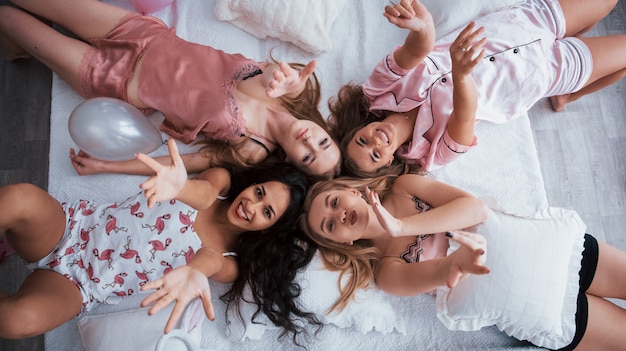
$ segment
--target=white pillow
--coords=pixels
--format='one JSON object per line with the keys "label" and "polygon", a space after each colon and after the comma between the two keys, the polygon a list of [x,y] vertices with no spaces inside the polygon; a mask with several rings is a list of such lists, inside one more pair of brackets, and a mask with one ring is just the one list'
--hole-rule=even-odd
{"label": "white pillow", "polygon": [[188,305],[188,306],[176,328],[166,334],[162,333],[173,308],[172,304],[152,317],[148,315],[149,307],[99,315],[91,315],[80,318],[78,322],[78,326],[83,345],[86,351],[107,351],[111,350],[122,351],[200,351],[201,339],[201,324],[206,318],[201,301],[197,299]]}
{"label": "white pillow", "polygon": [[[348,0],[325,0],[305,1],[283,0],[217,0],[215,8],[215,15],[219,20],[226,21],[261,39],[269,37],[292,43],[305,50],[317,55],[331,48],[331,32],[332,26]],[[521,0],[421,0],[432,14],[438,38],[468,23],[479,16],[522,2]],[[383,11],[383,3],[380,9],[381,16]]]}
{"label": "white pillow", "polygon": [[311,1],[277,0],[217,0],[215,8],[215,15],[219,20],[226,21],[261,39],[271,37],[292,43],[307,51],[316,54],[326,51],[331,47],[330,32],[333,24],[348,0],[319,0]]}
{"label": "white pillow", "polygon": [[[296,280],[302,288],[302,293],[299,299],[300,306],[306,311],[316,313],[319,319],[325,324],[333,324],[340,328],[353,328],[362,333],[366,333],[375,330],[384,334],[396,331],[406,335],[406,328],[404,322],[396,313],[388,294],[375,287],[357,292],[355,301],[351,302],[342,312],[334,312],[327,314],[329,308],[339,297],[338,283],[339,279],[339,273],[330,271],[325,268],[319,254],[316,254],[306,269],[297,275]],[[250,322],[255,309],[254,304],[242,303],[241,307],[244,324],[236,317],[232,317],[228,332],[230,338],[241,342],[246,338],[255,340],[261,338],[265,330],[274,330],[278,329],[263,313],[256,319],[260,324]]]}
{"label": "white pillow", "polygon": [[523,2],[523,0],[450,0],[446,1],[440,0],[421,0],[422,4],[427,8],[433,17],[437,39],[461,27],[466,25],[471,21],[483,15]]}
{"label": "white pillow", "polygon": [[[517,217],[493,210],[487,220],[474,229],[487,238],[487,265],[491,270],[490,274],[478,276],[470,275],[451,290],[444,286],[438,288],[436,301],[438,318],[448,329],[470,331],[493,325],[502,331],[520,340],[527,340],[538,346],[556,349],[571,343],[575,330],[575,315],[579,283],[579,274],[586,226],[575,211],[550,207],[533,218]],[[459,246],[451,241],[450,253]]]}

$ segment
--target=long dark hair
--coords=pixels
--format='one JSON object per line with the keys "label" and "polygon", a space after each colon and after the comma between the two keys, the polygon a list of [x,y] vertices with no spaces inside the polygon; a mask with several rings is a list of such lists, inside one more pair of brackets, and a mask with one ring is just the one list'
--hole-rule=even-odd
{"label": "long dark hair", "polygon": [[[316,249],[316,245],[298,229],[297,222],[308,188],[307,179],[302,173],[292,166],[283,162],[267,162],[260,166],[233,173],[230,192],[234,197],[252,184],[274,181],[279,181],[288,186],[290,194],[290,204],[286,211],[271,228],[256,232],[241,233],[236,251],[239,276],[228,291],[220,298],[227,303],[227,311],[233,309],[243,321],[240,302],[253,302],[257,307],[252,319],[252,323],[262,312],[276,325],[282,328],[281,338],[290,333],[294,342],[299,345],[297,335],[306,330],[299,321],[303,320],[307,323],[322,326],[315,314],[301,309],[297,301],[301,291],[300,285],[294,281],[297,273],[311,261]],[[244,296],[247,286],[251,291],[252,301],[247,301]]]}

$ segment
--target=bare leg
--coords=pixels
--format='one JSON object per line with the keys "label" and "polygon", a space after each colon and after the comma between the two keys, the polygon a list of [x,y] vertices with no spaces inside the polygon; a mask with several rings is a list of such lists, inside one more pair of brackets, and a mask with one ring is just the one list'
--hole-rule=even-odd
{"label": "bare leg", "polygon": [[8,7],[0,7],[0,42],[4,47],[4,55],[10,58],[18,57],[26,52],[40,61],[56,73],[80,94],[83,94],[78,74],[81,62],[84,55],[89,48],[88,44],[79,40],[71,38],[61,33],[24,11],[16,8]]}
{"label": "bare leg", "polygon": [[597,37],[584,37],[580,38],[589,48],[592,54],[593,66],[592,73],[586,85],[581,89],[573,94],[568,94],[551,98],[552,106],[555,111],[561,111],[567,103],[578,99],[583,96],[601,89],[620,80],[626,73],[626,34]]}
{"label": "bare leg", "polygon": [[63,27],[83,39],[102,37],[106,36],[111,30],[117,26],[124,17],[132,13],[124,9],[113,6],[97,0],[57,0],[53,1],[43,0],[11,0],[15,5],[29,12],[49,20]]}
{"label": "bare leg", "polygon": [[623,78],[626,74],[626,68],[612,74],[599,79],[592,83],[584,87],[578,91],[574,93],[550,97],[552,107],[554,111],[559,112],[564,109],[566,104],[577,100],[584,96],[592,93],[610,85],[618,81]]}
{"label": "bare leg", "polygon": [[11,296],[0,296],[0,338],[13,339],[21,339],[38,335],[57,327],[76,316],[81,311],[82,299],[79,289],[69,280],[56,272],[43,270],[38,270],[28,276],[17,293]]}
{"label": "bare leg", "polygon": [[[17,293],[11,296],[0,294],[0,338],[9,338],[13,339],[24,338],[40,334],[58,326],[78,314],[82,304],[82,298],[78,289],[72,282],[56,272],[39,270],[29,275]],[[7,239],[18,255],[27,261],[39,260],[52,251],[62,237],[65,230],[65,215],[59,203],[46,192],[32,184],[14,184],[0,187],[0,232],[5,232]]]}
{"label": "bare leg", "polygon": [[626,335],[623,331],[623,327],[626,323],[626,310],[605,299],[607,297],[626,299],[626,253],[605,243],[598,241],[599,249],[598,265],[591,285],[587,292],[587,296],[589,303],[589,312],[588,325],[581,343],[577,349],[584,350],[616,350],[623,349],[626,344]]}
{"label": "bare leg", "polygon": [[589,304],[589,312],[587,329],[581,341],[576,350],[589,350],[600,351],[605,350],[609,351],[620,350],[624,350],[626,343],[626,335],[624,332],[624,325],[626,325],[626,310],[623,309],[609,301],[599,297],[591,295],[587,295]]}
{"label": "bare leg", "polygon": [[566,21],[566,37],[571,36],[579,36],[591,29],[614,8],[617,3],[617,0],[560,0],[559,2],[563,11]]}
{"label": "bare leg", "polygon": [[0,8],[0,43],[3,47],[4,55],[9,59],[14,59],[30,55],[36,58],[59,75],[64,80],[76,91],[84,96],[79,78],[79,68],[86,51],[91,47],[87,43],[67,36],[57,31],[28,12],[35,14],[60,25],[83,39],[105,36],[126,16],[132,12],[94,0],[85,0],[81,1],[67,0],[50,1],[40,0],[16,0],[12,2],[25,10],[6,6]]}
{"label": "bare leg", "polygon": [[601,241],[598,241],[599,251],[598,265],[592,283],[587,292],[588,294],[600,297],[617,298],[626,300],[626,253]]}
{"label": "bare leg", "polygon": [[19,256],[29,262],[36,261],[44,257],[54,249],[62,237],[65,231],[65,215],[59,203],[45,191],[31,184],[13,184],[0,187],[0,232],[5,232],[8,241]]}

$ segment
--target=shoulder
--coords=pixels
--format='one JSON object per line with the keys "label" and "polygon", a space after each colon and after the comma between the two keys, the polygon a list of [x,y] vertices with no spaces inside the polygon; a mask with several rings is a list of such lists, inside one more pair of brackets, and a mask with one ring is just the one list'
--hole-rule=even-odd
{"label": "shoulder", "polygon": [[[194,178],[211,182],[215,187],[221,190],[227,190],[230,188],[231,180],[231,173],[227,169],[220,167],[213,167],[203,171]],[[225,193],[225,191],[220,191],[220,193]]]}
{"label": "shoulder", "polygon": [[408,174],[403,174],[398,177],[393,184],[392,189],[405,189],[413,186],[417,184],[426,184],[431,180],[427,177],[419,174],[414,174],[406,173]]}

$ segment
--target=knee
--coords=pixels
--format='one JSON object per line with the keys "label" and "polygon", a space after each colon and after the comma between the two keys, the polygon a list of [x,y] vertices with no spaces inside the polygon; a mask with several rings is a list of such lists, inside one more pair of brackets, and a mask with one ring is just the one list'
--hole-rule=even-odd
{"label": "knee", "polygon": [[23,339],[39,335],[45,332],[39,324],[41,318],[34,309],[22,303],[18,300],[15,300],[11,297],[7,297],[0,300],[0,315],[3,315],[0,319],[0,338],[17,340],[18,339]]}
{"label": "knee", "polygon": [[6,27],[12,20],[15,16],[16,12],[20,10],[10,6],[0,6],[0,23],[2,27]]}
{"label": "knee", "polygon": [[618,2],[618,0],[606,0],[599,4],[598,5],[602,6],[603,12],[605,13],[605,17],[607,15],[614,9]]}
{"label": "knee", "polygon": [[32,184],[26,183],[19,183],[6,185],[0,187],[0,206],[3,215],[9,215],[23,213],[27,213],[23,210],[30,208],[33,201],[38,201],[37,194],[44,190]]}
{"label": "knee", "polygon": [[34,198],[42,189],[41,189],[35,185],[28,183],[16,183],[14,184],[10,184],[4,185],[0,187],[0,201],[5,202],[12,202],[14,206],[21,202],[26,202]]}

